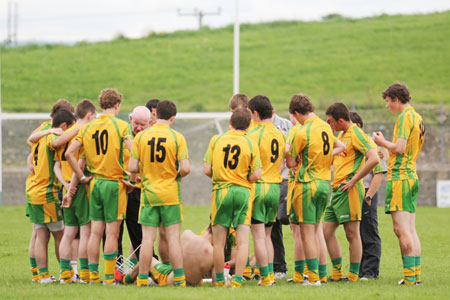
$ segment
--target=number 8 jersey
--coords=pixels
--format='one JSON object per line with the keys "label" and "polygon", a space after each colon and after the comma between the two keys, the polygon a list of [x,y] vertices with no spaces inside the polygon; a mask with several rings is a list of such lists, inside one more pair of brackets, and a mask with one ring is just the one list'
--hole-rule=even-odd
{"label": "number 8 jersey", "polygon": [[287,142],[290,144],[289,156],[296,157],[300,155],[301,161],[297,166],[296,175],[296,181],[305,183],[317,180],[330,180],[331,178],[332,151],[335,143],[335,139],[331,127],[317,116],[316,116],[307,120],[304,125],[300,126],[293,134],[292,140]]}
{"label": "number 8 jersey", "polygon": [[230,187],[232,184],[250,188],[250,184],[247,177],[252,172],[261,167],[261,163],[258,144],[245,135],[246,132],[231,130],[223,134],[214,136],[211,138],[209,146],[204,158],[204,161],[212,166],[212,181],[213,185],[212,189],[215,190]]}
{"label": "number 8 jersey", "polygon": [[181,203],[181,195],[180,182],[178,174],[179,162],[184,159],[188,159],[188,150],[186,141],[183,135],[164,124],[155,124],[152,126],[137,134],[134,140],[131,155],[132,158],[139,160],[140,171],[142,188],[141,193],[141,204],[155,206],[176,205]]}
{"label": "number 8 jersey", "polygon": [[116,180],[127,178],[123,164],[124,140],[128,139],[132,139],[132,135],[129,129],[128,123],[111,115],[101,115],[96,119],[83,126],[76,137],[76,140],[80,142],[84,148],[86,159],[86,164],[88,169],[97,179]]}

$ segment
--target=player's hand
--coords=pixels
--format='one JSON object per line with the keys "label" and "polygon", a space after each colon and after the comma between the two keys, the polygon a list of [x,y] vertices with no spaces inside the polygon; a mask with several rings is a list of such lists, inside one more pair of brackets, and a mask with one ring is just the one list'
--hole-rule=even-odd
{"label": "player's hand", "polygon": [[378,146],[383,146],[381,145],[384,140],[385,140],[384,136],[382,132],[374,132],[372,135],[372,137],[374,141]]}
{"label": "player's hand", "polygon": [[50,128],[50,133],[55,134],[59,136],[63,134],[65,132],[60,128],[52,128],[51,130]]}
{"label": "player's hand", "polygon": [[380,150],[378,150],[378,155],[380,159],[383,159],[384,157],[384,155],[382,151]]}
{"label": "player's hand", "polygon": [[87,184],[88,183],[92,180],[93,176],[87,176],[89,177],[83,176],[82,179],[81,177],[79,182],[83,184]]}
{"label": "player's hand", "polygon": [[73,187],[69,188],[68,192],[72,198],[76,193],[77,189],[77,188],[78,187]]}
{"label": "player's hand", "polygon": [[63,199],[61,206],[63,208],[69,208],[71,206],[72,198],[72,197],[68,191],[64,196]]}
{"label": "player's hand", "polygon": [[352,187],[353,187],[355,183],[352,178],[352,180],[351,180],[347,182],[347,181],[342,183],[340,190],[343,192],[347,191],[347,193],[349,192]]}
{"label": "player's hand", "polygon": [[134,183],[134,184],[127,180],[121,179],[120,179],[123,184],[127,187],[127,192],[130,193],[136,188],[136,183]]}

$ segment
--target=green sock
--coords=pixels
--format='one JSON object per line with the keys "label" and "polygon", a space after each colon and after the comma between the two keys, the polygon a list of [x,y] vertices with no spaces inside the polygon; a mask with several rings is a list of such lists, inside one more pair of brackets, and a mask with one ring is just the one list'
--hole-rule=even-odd
{"label": "green sock", "polygon": [[267,277],[269,273],[269,267],[267,266],[263,266],[265,267],[259,267],[260,271],[260,275],[263,277]]}
{"label": "green sock", "polygon": [[32,268],[36,268],[37,267],[37,263],[35,258],[34,257],[30,257],[30,263]]}
{"label": "green sock", "polygon": [[168,266],[172,268],[171,262],[169,261],[165,261],[167,262],[163,262],[162,264]]}
{"label": "green sock", "polygon": [[255,268],[259,268],[257,261],[255,264]]}
{"label": "green sock", "polygon": [[99,263],[88,263],[88,267],[90,272],[97,272],[98,274],[99,264]]}
{"label": "green sock", "polygon": [[306,260],[295,260],[295,271],[302,274],[304,273],[305,261]]}
{"label": "green sock", "polygon": [[79,258],[80,264],[80,270],[85,270],[89,268],[88,258]]}
{"label": "green sock", "polygon": [[216,282],[225,282],[225,280],[224,273],[222,272],[218,273],[216,273]]}
{"label": "green sock", "polygon": [[311,259],[306,259],[306,263],[309,271],[313,272],[318,275],[318,272],[319,262],[317,258],[313,258]]}
{"label": "green sock", "polygon": [[402,258],[403,262],[404,276],[405,280],[409,282],[410,283],[414,283],[415,281],[415,256],[403,256]]}
{"label": "green sock", "polygon": [[421,277],[420,279],[421,273],[421,256],[415,256],[415,276],[416,282],[421,282]]}
{"label": "green sock", "polygon": [[359,273],[360,266],[360,262],[350,262],[350,265],[349,272],[353,273],[358,275]]}
{"label": "green sock", "polygon": [[134,282],[131,278],[131,274],[127,274],[125,277],[125,283],[130,284]]}
{"label": "green sock", "polygon": [[135,258],[131,258],[130,260],[135,266],[138,262],[139,261]]}
{"label": "green sock", "polygon": [[333,267],[334,266],[341,264],[342,266],[342,257],[337,257],[339,258],[331,259],[332,263]]}
{"label": "green sock", "polygon": [[236,275],[234,275],[233,278],[235,281],[241,284],[242,284],[243,280],[242,276]]}
{"label": "green sock", "polygon": [[65,270],[70,270],[70,260],[64,259],[60,259],[60,269],[64,271]]}
{"label": "green sock", "polygon": [[328,276],[327,275],[327,265],[325,264],[323,265],[319,265],[319,276],[320,278]]}
{"label": "green sock", "polygon": [[144,274],[140,273],[138,275],[139,280],[140,279],[148,279],[149,278],[149,274],[147,273]]}
{"label": "green sock", "polygon": [[251,267],[250,263],[250,259],[248,258],[247,262],[246,267],[250,266]]}
{"label": "green sock", "polygon": [[179,268],[177,269],[173,269],[174,279],[175,285],[180,286],[178,285],[185,284],[185,277],[184,270],[183,268]]}
{"label": "green sock", "polygon": [[48,274],[49,273],[48,268],[48,267],[44,268],[39,268],[39,273],[42,274]]}
{"label": "green sock", "polygon": [[268,263],[269,273],[270,274],[274,273],[274,267],[273,263]]}

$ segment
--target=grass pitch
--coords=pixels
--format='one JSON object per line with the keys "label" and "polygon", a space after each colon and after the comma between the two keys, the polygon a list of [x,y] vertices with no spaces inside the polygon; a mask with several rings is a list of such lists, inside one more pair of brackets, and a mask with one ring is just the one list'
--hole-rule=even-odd
{"label": "grass pitch", "polygon": [[[0,299],[42,299],[55,298],[68,299],[73,298],[96,299],[139,299],[143,298],[166,299],[290,299],[450,299],[450,283],[447,271],[450,269],[450,241],[448,231],[450,227],[450,210],[431,207],[419,207],[417,215],[417,228],[422,244],[422,270],[423,286],[397,286],[397,281],[402,278],[401,258],[397,240],[392,230],[392,220],[379,209],[379,228],[382,241],[382,256],[379,280],[355,283],[330,283],[321,287],[306,287],[288,283],[284,280],[278,280],[276,286],[266,288],[256,287],[256,281],[245,282],[241,290],[212,288],[208,283],[204,287],[192,288],[161,287],[141,288],[134,286],[95,286],[75,284],[69,286],[57,284],[43,285],[32,283],[28,255],[28,245],[31,229],[30,221],[24,216],[25,206],[0,207]],[[208,224],[209,206],[186,206],[183,227],[198,233]],[[284,226],[284,237],[289,273],[290,277],[293,273],[293,241],[289,227]],[[51,240],[49,250],[49,269],[54,276],[58,278],[58,265]],[[344,256],[344,272],[348,271],[348,245],[343,234],[343,229],[338,230]],[[128,245],[128,237],[125,233],[123,246]],[[331,272],[331,266],[329,262],[327,271]],[[99,268],[103,273],[103,266]]]}

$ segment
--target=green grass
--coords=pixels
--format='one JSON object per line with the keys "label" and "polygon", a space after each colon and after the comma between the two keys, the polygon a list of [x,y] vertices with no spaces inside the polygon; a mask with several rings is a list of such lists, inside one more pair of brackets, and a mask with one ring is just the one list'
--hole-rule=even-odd
{"label": "green grass", "polygon": [[[292,285],[283,280],[278,280],[276,286],[268,288],[257,287],[255,281],[245,283],[241,290],[215,289],[207,285],[203,287],[182,289],[173,287],[140,289],[134,286],[115,286],[111,287],[82,285],[63,286],[58,284],[42,285],[31,283],[31,275],[29,271],[28,245],[31,228],[29,221],[24,215],[24,206],[0,207],[0,299],[35,299],[62,298],[136,299],[148,297],[159,299],[261,299],[271,297],[282,299],[358,299],[450,299],[450,287],[448,272],[450,265],[450,242],[447,231],[450,225],[449,210],[430,207],[419,207],[417,215],[417,228],[422,244],[422,271],[423,285],[410,287],[397,286],[397,282],[402,276],[401,259],[397,240],[392,230],[391,218],[379,211],[379,226],[383,249],[379,280],[352,284],[329,284],[320,288]],[[188,228],[199,233],[208,222],[209,206],[186,206],[183,230]],[[293,271],[293,242],[289,227],[284,227],[286,254],[290,277]],[[344,271],[348,270],[348,245],[344,238],[342,229],[339,229],[339,235],[344,255]],[[53,246],[50,246],[50,273],[58,275],[58,265],[54,256]],[[123,245],[129,243],[126,238]],[[329,263],[329,273],[331,268]]]}
{"label": "green grass", "polygon": [[[403,81],[410,87],[413,103],[434,104],[442,102],[449,106],[450,84],[450,11],[425,15],[393,16],[384,15],[376,17],[360,19],[338,19],[320,22],[278,22],[241,26],[241,91],[250,95],[263,94],[269,96],[279,111],[287,111],[287,104],[292,94],[302,92],[311,96],[317,108],[323,110],[334,101],[342,101],[349,104],[353,101],[359,109],[375,108],[380,109],[384,106],[379,93],[394,81]],[[96,100],[100,90],[106,87],[116,87],[124,94],[123,111],[127,112],[137,105],[141,105],[151,98],[169,99],[176,100],[180,111],[225,111],[232,92],[233,54],[233,34],[232,25],[221,29],[194,31],[182,31],[171,34],[153,35],[140,39],[119,39],[109,42],[90,43],[82,42],[74,46],[54,45],[39,46],[35,45],[13,48],[2,48],[2,107],[4,111],[35,111],[48,112],[57,98],[66,98],[75,103],[85,97]]]}

